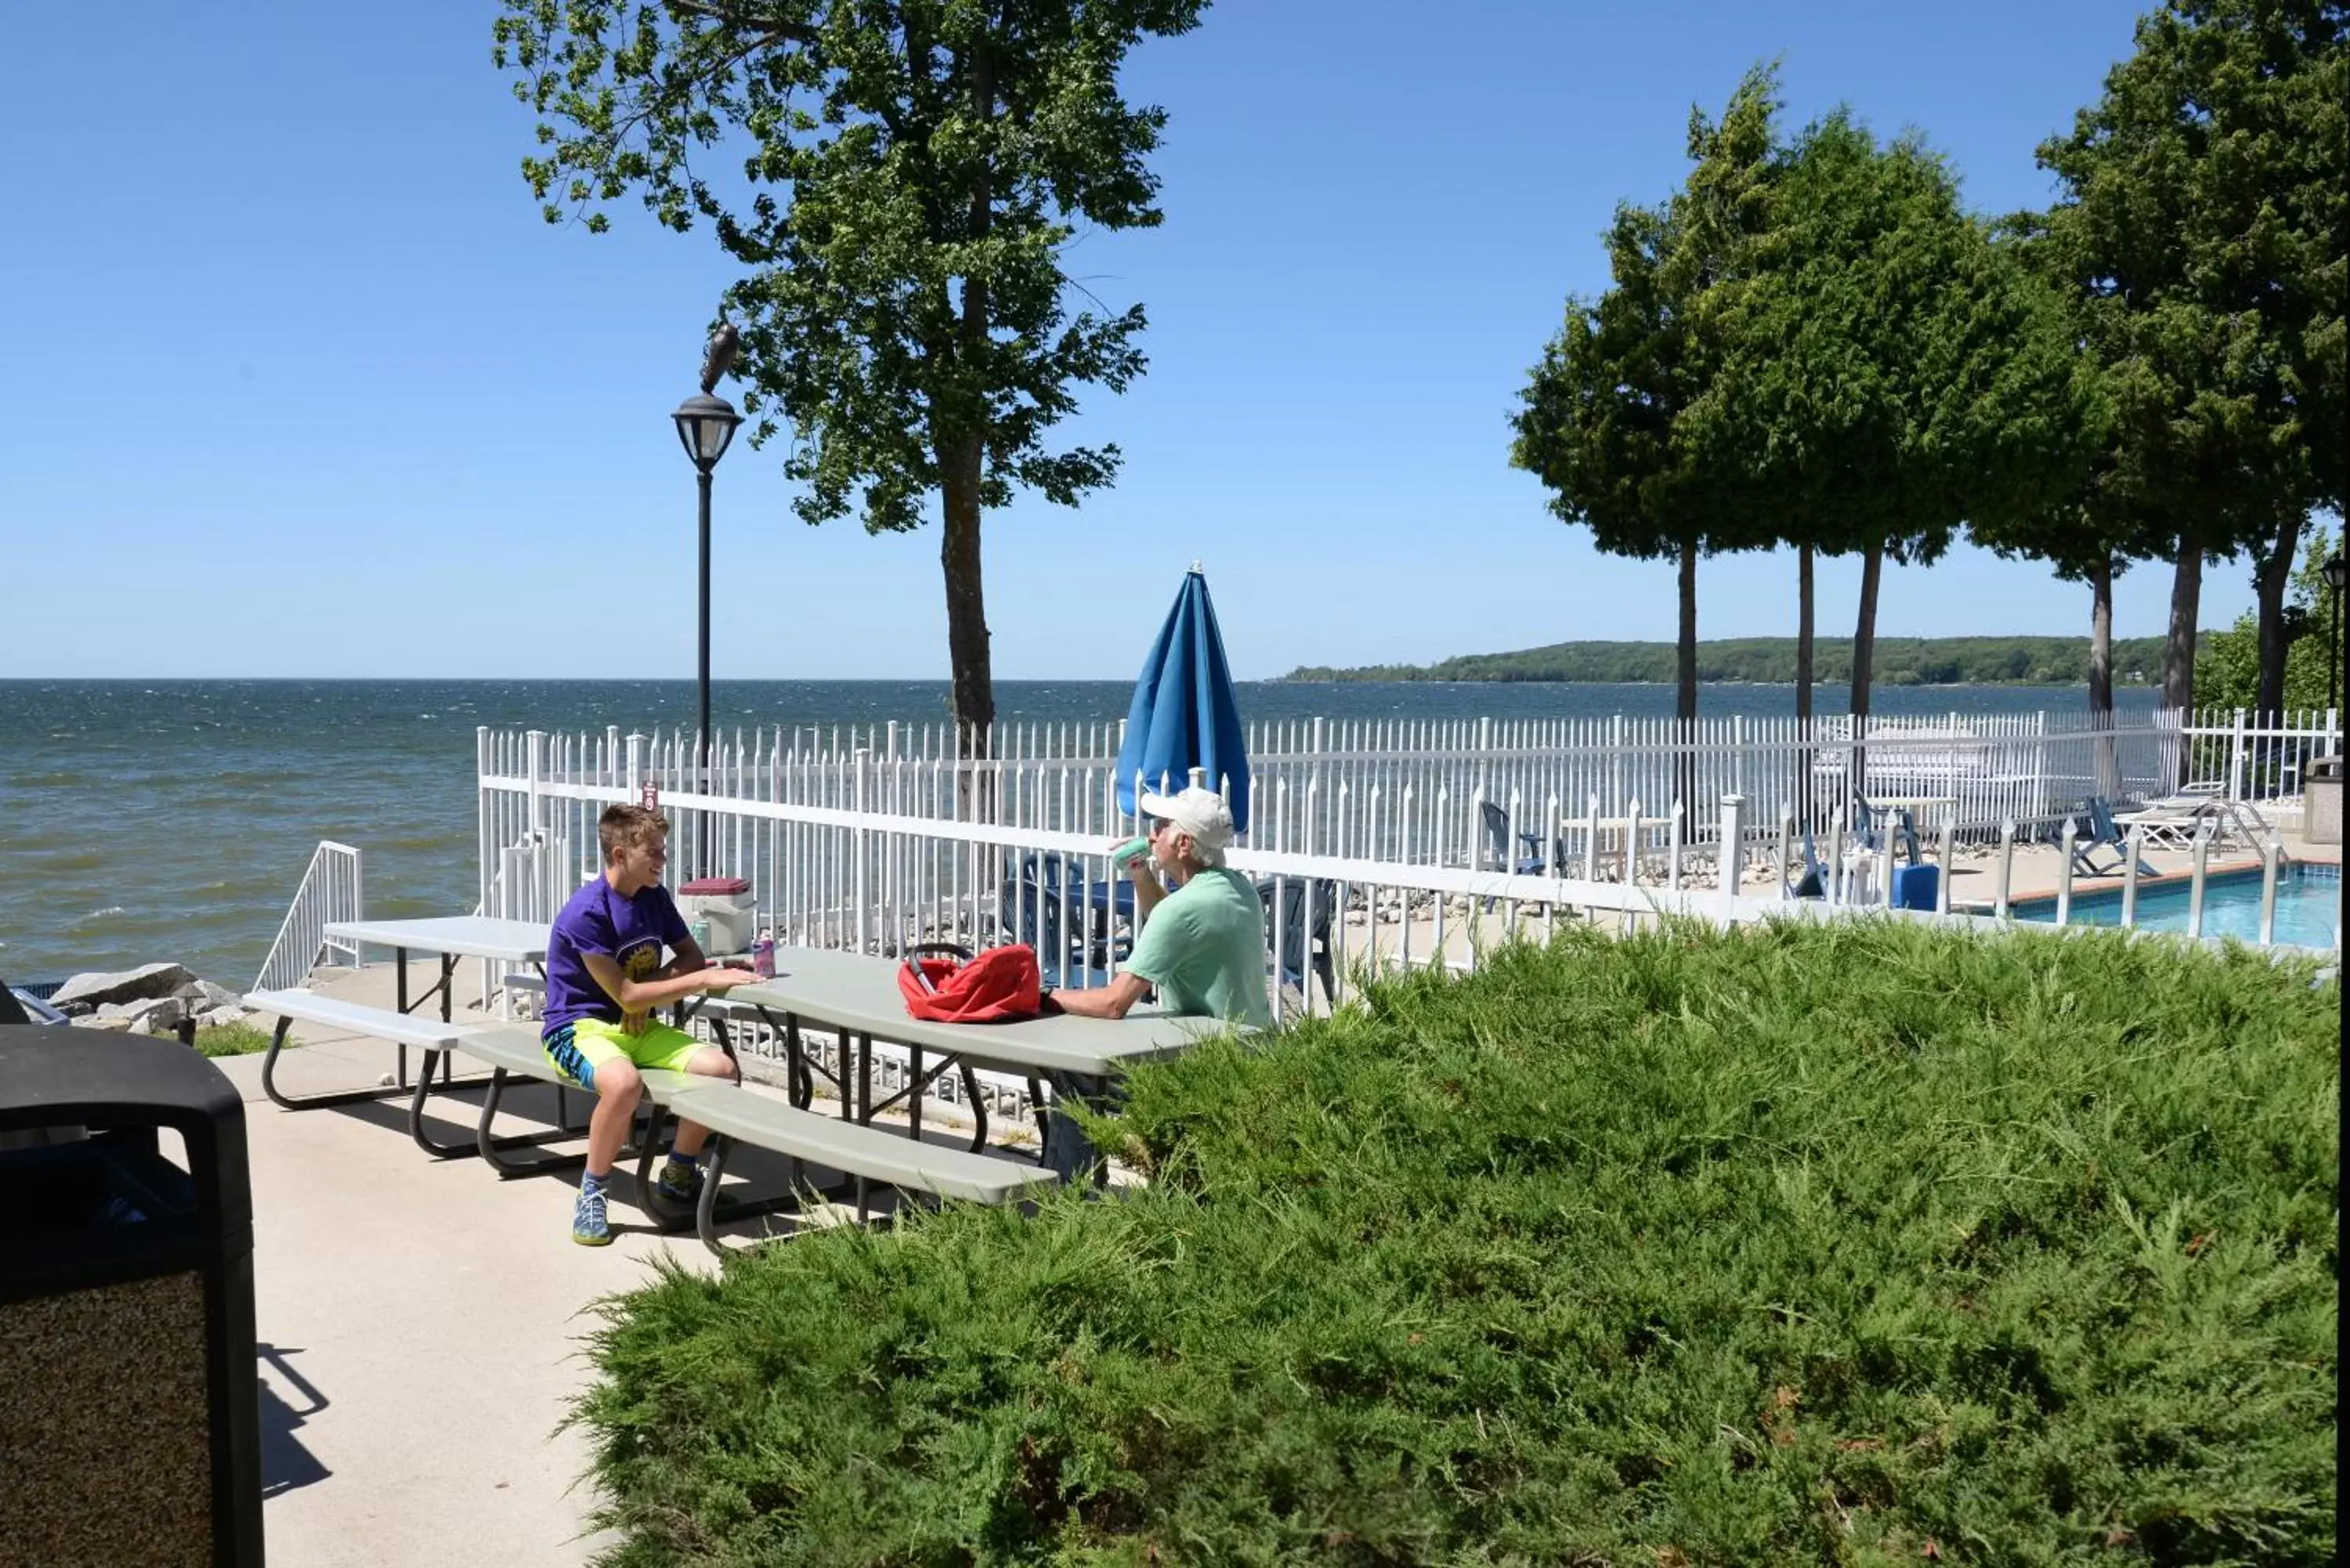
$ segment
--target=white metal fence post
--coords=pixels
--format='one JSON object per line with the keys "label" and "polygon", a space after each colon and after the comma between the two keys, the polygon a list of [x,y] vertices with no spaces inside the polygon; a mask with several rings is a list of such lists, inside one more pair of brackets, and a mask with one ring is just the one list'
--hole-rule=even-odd
{"label": "white metal fence post", "polygon": [[1731,792],[1721,798],[1721,843],[1718,859],[1721,898],[1721,922],[1722,929],[1728,929],[1735,923],[1740,879],[1741,846],[1742,843],[1742,823],[1745,796]]}

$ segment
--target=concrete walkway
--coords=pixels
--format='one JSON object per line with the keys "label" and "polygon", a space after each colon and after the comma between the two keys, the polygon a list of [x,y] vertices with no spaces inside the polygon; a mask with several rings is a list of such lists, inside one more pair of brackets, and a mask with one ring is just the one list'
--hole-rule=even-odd
{"label": "concrete walkway", "polygon": [[[625,1176],[614,1183],[614,1244],[583,1249],[568,1237],[577,1173],[502,1180],[477,1159],[432,1160],[406,1136],[404,1099],[287,1112],[265,1098],[258,1055],[218,1061],[246,1100],[255,1222],[255,1288],[263,1387],[265,1516],[269,1561],[307,1568],[482,1563],[494,1568],[569,1568],[587,1562],[598,1539],[584,1533],[590,1503],[587,1438],[557,1428],[592,1375],[581,1353],[591,1303],[644,1282],[660,1257],[708,1272],[716,1262],[690,1232],[667,1238],[651,1231]],[[392,1068],[393,1047],[304,1025],[307,1044],[282,1055],[276,1082],[287,1093],[369,1085]],[[321,974],[320,991],[390,1005],[389,968]],[[553,1091],[535,1085],[506,1097],[520,1112],[512,1131],[553,1126]],[[738,1171],[764,1188],[786,1179],[783,1164],[746,1150]],[[447,1138],[468,1132],[480,1100],[475,1090],[435,1131]]]}

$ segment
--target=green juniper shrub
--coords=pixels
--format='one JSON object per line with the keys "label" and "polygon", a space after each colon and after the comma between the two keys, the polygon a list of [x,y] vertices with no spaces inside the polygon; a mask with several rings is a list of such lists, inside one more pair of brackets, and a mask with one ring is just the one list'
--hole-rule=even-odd
{"label": "green juniper shrub", "polygon": [[1593,937],[1505,950],[1468,978],[1425,971],[1373,983],[1346,1013],[1136,1073],[1123,1110],[1096,1127],[1153,1178],[1106,1202],[1061,1192],[1030,1216],[961,1208],[878,1231],[827,1231],[733,1259],[717,1280],[674,1269],[604,1305],[591,1349],[600,1377],[575,1413],[593,1436],[611,1564],[1155,1563],[2323,1563],[2334,1560],[2339,982],[2295,961],[2106,933],[1981,937],[1869,922]]}

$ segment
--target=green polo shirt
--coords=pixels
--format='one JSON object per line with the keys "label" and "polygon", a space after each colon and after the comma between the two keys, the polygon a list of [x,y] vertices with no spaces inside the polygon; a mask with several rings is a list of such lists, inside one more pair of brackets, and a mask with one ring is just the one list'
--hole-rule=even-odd
{"label": "green polo shirt", "polygon": [[1161,1005],[1178,1014],[1201,1014],[1259,1027],[1273,1025],[1267,991],[1267,950],[1262,903],[1251,881],[1227,867],[1205,868],[1165,898],[1148,916],[1131,955],[1121,968],[1152,983]]}

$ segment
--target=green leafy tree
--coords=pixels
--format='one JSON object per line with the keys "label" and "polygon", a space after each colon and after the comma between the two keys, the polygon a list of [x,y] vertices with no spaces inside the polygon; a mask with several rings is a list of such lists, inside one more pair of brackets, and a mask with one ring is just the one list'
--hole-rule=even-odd
{"label": "green leafy tree", "polygon": [[[2083,444],[2088,456],[2078,487],[2039,510],[1974,521],[1968,531],[1974,542],[2009,558],[2036,558],[2048,564],[2061,579],[2084,583],[2090,587],[2092,632],[2087,677],[2089,708],[2099,715],[2112,711],[2114,685],[2113,593],[2114,581],[2135,561],[2166,555],[2170,542],[2135,483],[2112,431],[2115,371],[2085,354],[2076,364],[2085,391]],[[2043,219],[2023,213],[2005,225],[2026,265],[2051,282],[2058,306],[2078,307],[2087,302],[2062,286],[2061,268]],[[2076,318],[2065,324],[2075,345],[2086,347],[2090,326]]]}
{"label": "green leafy tree", "polygon": [[1675,559],[1679,572],[1677,714],[1686,722],[1697,711],[1697,564],[1701,555],[1754,543],[1734,474],[1708,463],[1693,432],[1704,423],[1728,345],[1722,331],[1727,300],[1742,284],[1752,238],[1767,223],[1776,82],[1772,70],[1757,67],[1742,81],[1718,125],[1693,109],[1687,140],[1693,168],[1684,189],[1659,206],[1620,205],[1607,237],[1613,286],[1596,298],[1570,298],[1563,328],[1531,375],[1514,417],[1512,463],[1534,474],[1552,491],[1551,508],[1563,521],[1589,527],[1600,550],[1634,558]]}
{"label": "green leafy tree", "polygon": [[2321,710],[2339,703],[2345,689],[2336,598],[2321,574],[2324,561],[2341,553],[2344,538],[2339,531],[2321,531],[2311,542],[2292,580],[2282,619],[2288,636],[2282,698],[2272,706],[2263,706],[2261,681],[2262,648],[2257,614],[2246,613],[2230,629],[2202,633],[2195,670],[2194,703],[2197,707],[2247,710],[2262,712]]}
{"label": "green leafy tree", "polygon": [[[1167,119],[1161,109],[1128,107],[1117,89],[1118,66],[1139,39],[1190,30],[1206,0],[505,0],[494,57],[542,120],[524,172],[552,223],[582,209],[592,230],[606,226],[601,205],[635,192],[659,222],[681,232],[707,220],[725,254],[746,270],[724,297],[739,324],[754,442],[793,427],[785,473],[806,487],[794,509],[811,524],[858,512],[873,533],[919,528],[938,498],[955,720],[975,745],[994,716],[982,576],[981,519],[1024,485],[1064,505],[1114,480],[1121,457],[1116,445],[1051,450],[1046,438],[1089,383],[1120,392],[1143,370],[1143,308],[1074,312],[1062,254],[1081,223],[1110,231],[1158,224],[1157,182],[1145,164]],[[713,177],[720,152],[739,155],[740,182]]]}
{"label": "green leafy tree", "polygon": [[2284,596],[2301,532],[2312,506],[2342,507],[2345,413],[2343,298],[2350,242],[2345,33],[2350,12],[2339,0],[2173,0],[2139,20],[2134,55],[2108,74],[2099,101],[2080,112],[2071,134],[2043,144],[2038,159],[2062,179],[2067,199],[2048,214],[2048,233],[2087,307],[2082,316],[2093,353],[2114,372],[2116,460],[2127,483],[2168,531],[2175,570],[2164,691],[2171,705],[2186,706],[2195,688],[2195,635],[2203,564],[2248,551],[2252,560],[2260,651],[2257,705],[2272,709],[2282,700],[2285,653]]}
{"label": "green leafy tree", "polygon": [[1796,524],[1793,542],[1864,558],[1854,643],[1851,711],[1868,713],[1877,597],[1885,561],[1929,565],[1946,550],[1961,523],[2032,516],[2079,482],[2094,390],[2076,370],[2056,298],[1960,206],[1956,179],[1914,135],[1885,146],[1842,109],[1806,129],[1783,156],[1772,223],[1754,246],[1751,281],[1739,296],[1728,337],[1736,344],[1705,434],[1716,463],[1743,471],[1752,502]]}

